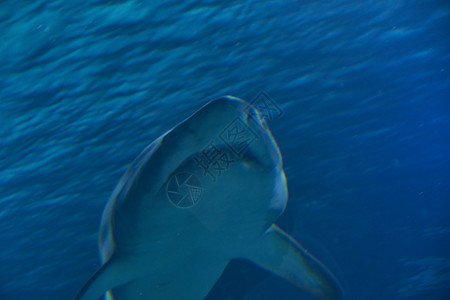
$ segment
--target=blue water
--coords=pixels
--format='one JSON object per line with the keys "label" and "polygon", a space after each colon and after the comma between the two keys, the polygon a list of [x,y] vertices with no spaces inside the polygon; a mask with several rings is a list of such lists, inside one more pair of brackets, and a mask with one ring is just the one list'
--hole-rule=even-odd
{"label": "blue water", "polygon": [[[449,299],[450,286],[450,6],[446,0],[407,1],[292,1],[40,1],[1,1],[0,10],[0,299],[70,299],[98,267],[97,234],[102,209],[122,173],[145,146],[214,97],[230,94],[250,101],[263,89],[284,113],[268,122],[282,152],[289,189],[289,200],[286,211],[277,223],[326,264],[342,282],[347,299]],[[287,283],[244,261],[233,261],[209,295],[209,299],[309,299]]]}

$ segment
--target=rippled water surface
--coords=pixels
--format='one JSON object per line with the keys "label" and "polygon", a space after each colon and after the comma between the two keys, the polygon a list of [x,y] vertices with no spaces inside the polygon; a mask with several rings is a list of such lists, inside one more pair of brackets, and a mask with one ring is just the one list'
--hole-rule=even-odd
{"label": "rippled water surface", "polygon": [[[229,94],[251,100],[263,89],[279,106],[284,114],[268,121],[282,153],[289,187],[289,202],[285,213],[277,223],[325,263],[341,281],[348,299],[445,299],[450,293],[450,34],[450,7],[446,1],[215,1],[1,1],[0,9],[0,299],[70,299],[98,267],[97,234],[102,209],[122,173],[145,146],[214,97]],[[209,299],[303,299],[304,295],[283,281],[243,261],[234,261],[210,294]]]}

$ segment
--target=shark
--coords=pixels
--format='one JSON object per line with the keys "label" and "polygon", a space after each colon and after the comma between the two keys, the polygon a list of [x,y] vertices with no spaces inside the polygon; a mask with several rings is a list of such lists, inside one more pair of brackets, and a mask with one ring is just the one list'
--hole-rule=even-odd
{"label": "shark", "polygon": [[204,299],[230,261],[236,258],[243,258],[286,280],[313,298],[327,300],[341,299],[344,295],[334,275],[293,238],[274,224],[285,209],[288,197],[287,183],[279,148],[261,112],[252,105],[237,97],[223,96],[209,102],[189,117],[155,140],[134,160],[117,185],[104,209],[99,234],[99,245],[102,261],[102,265],[77,293],[73,300],[97,300],[103,296],[107,299]]}

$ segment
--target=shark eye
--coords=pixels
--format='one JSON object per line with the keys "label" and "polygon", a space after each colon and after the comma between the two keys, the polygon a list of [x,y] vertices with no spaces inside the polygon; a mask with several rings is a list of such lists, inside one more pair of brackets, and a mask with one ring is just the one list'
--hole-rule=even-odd
{"label": "shark eye", "polygon": [[266,121],[264,118],[260,118],[261,120],[261,126],[266,130],[268,130],[269,129]]}
{"label": "shark eye", "polygon": [[247,124],[250,122],[254,122],[263,127],[263,128],[267,128],[266,127],[264,119],[261,114],[256,108],[252,107],[248,111],[246,119]]}

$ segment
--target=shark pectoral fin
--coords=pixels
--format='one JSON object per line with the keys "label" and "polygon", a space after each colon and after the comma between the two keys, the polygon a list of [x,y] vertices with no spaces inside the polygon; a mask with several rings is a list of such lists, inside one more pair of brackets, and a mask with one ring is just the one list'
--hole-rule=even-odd
{"label": "shark pectoral fin", "polygon": [[333,274],[324,266],[304,249],[301,245],[275,225],[272,225],[261,237],[260,242],[256,244],[252,251],[248,254],[247,258],[264,268],[287,280],[308,294],[318,299],[329,300],[342,299],[342,292],[338,283]]}
{"label": "shark pectoral fin", "polygon": [[112,258],[100,268],[100,269],[96,271],[92,277],[87,281],[74,298],[74,300],[96,300],[100,298],[103,294],[115,287],[119,286],[128,282],[134,278],[126,275],[130,272],[126,272],[125,264],[119,260]]}

